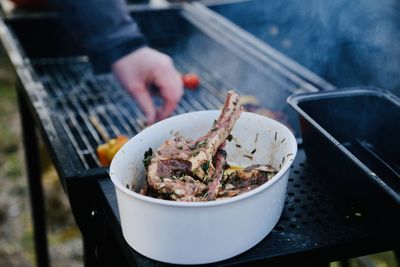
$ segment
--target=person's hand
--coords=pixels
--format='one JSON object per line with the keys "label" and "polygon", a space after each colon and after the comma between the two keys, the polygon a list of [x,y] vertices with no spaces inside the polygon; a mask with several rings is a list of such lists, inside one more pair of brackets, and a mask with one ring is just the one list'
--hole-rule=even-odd
{"label": "person's hand", "polygon": [[[115,75],[122,85],[136,100],[147,118],[147,124],[149,125],[153,123],[157,120],[163,119],[169,116],[174,110],[183,94],[183,87],[180,73],[176,70],[170,57],[150,48],[145,47],[137,50],[118,60],[112,65],[112,69]],[[149,85],[154,85],[159,88],[159,93],[164,102],[162,107],[159,109],[156,108],[152,100],[151,95],[148,89]]]}

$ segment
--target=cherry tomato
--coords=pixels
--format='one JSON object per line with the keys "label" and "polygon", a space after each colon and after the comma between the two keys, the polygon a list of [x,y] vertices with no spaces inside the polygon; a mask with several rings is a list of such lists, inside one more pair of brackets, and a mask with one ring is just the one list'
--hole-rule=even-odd
{"label": "cherry tomato", "polygon": [[185,87],[189,89],[194,89],[198,87],[200,83],[200,79],[199,79],[198,75],[197,75],[193,73],[187,73],[189,74],[184,74],[182,77],[182,79],[184,86]]}

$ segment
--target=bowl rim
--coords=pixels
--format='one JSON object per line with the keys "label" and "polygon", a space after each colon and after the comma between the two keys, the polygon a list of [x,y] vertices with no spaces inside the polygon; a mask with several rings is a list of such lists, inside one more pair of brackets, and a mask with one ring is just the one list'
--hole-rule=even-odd
{"label": "bowl rim", "polygon": [[[284,176],[284,175],[290,168],[297,155],[298,145],[295,137],[288,127],[277,121],[261,115],[249,112],[241,112],[247,116],[254,116],[268,121],[273,124],[277,125],[289,133],[289,137],[294,144],[293,148],[292,159],[288,160],[271,180],[268,181],[254,189],[233,197],[210,201],[192,202],[176,201],[154,198],[142,195],[127,188],[120,183],[114,176],[111,171],[113,165],[114,159],[118,158],[118,154],[123,150],[123,147],[118,151],[111,163],[109,169],[109,175],[114,186],[122,192],[135,199],[149,203],[165,206],[182,207],[204,207],[217,206],[229,204],[239,201],[246,198],[249,198],[269,188]],[[173,116],[158,122],[145,129],[133,137],[129,141],[144,135],[154,126],[161,124],[167,123],[171,120],[175,120],[184,117],[189,116],[195,113],[220,113],[220,110],[206,110],[202,111],[198,111],[190,112]]]}

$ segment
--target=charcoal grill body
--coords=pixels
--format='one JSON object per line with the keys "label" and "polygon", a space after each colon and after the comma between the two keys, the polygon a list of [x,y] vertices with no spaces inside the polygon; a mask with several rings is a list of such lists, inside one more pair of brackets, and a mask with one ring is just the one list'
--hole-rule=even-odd
{"label": "charcoal grill body", "polygon": [[[97,145],[103,141],[90,124],[89,115],[95,115],[110,135],[125,134],[132,136],[143,128],[143,115],[134,102],[109,73],[99,76],[94,75],[85,55],[71,39],[53,13],[24,16],[12,16],[1,21],[0,28],[1,38],[18,76],[20,84],[18,88],[26,148],[32,201],[37,219],[35,223],[35,237],[41,266],[47,266],[46,241],[43,220],[43,210],[36,138],[32,138],[37,127],[49,150],[63,186],[69,198],[76,221],[82,232],[85,250],[85,261],[87,265],[108,264],[112,266],[135,265],[160,265],[131,250],[122,237],[114,191],[106,169],[100,166],[94,151]],[[131,13],[149,39],[150,45],[172,56],[180,72],[197,72],[202,79],[201,89],[194,91],[187,91],[175,114],[191,111],[220,108],[226,91],[233,88],[244,94],[256,94],[269,109],[287,112],[288,120],[299,138],[297,115],[286,106],[286,97],[292,93],[313,90],[327,90],[335,88],[297,65],[293,70],[293,62],[273,50],[274,57],[268,55],[271,51],[241,32],[233,25],[224,23],[219,17],[203,7],[188,5],[155,10],[131,8]],[[250,251],[221,263],[223,265],[269,263],[310,262],[324,262],[392,248],[398,240],[392,232],[377,233],[374,221],[366,216],[359,217],[354,215],[356,208],[329,195],[329,190],[316,178],[307,162],[301,148],[294,172],[290,180],[286,206],[283,216],[272,234]]]}

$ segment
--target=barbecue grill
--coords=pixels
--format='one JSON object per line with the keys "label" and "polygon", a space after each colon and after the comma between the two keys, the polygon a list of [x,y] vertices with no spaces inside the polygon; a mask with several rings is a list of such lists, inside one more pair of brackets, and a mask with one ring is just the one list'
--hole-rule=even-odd
{"label": "barbecue grill", "polygon": [[[26,57],[22,59],[24,67],[31,70],[32,79],[39,82],[42,88],[40,98],[45,106],[49,107],[54,112],[52,116],[58,121],[63,129],[67,139],[76,153],[71,153],[71,157],[79,156],[74,162],[79,162],[83,167],[75,165],[76,171],[88,170],[101,166],[94,151],[98,145],[104,141],[89,119],[95,116],[107,134],[112,137],[121,134],[132,136],[144,128],[144,117],[136,104],[118,84],[111,74],[101,75],[94,75],[86,57],[68,41],[64,39],[67,35],[62,29],[55,17],[48,16],[39,18],[15,18],[7,21],[15,37],[19,40]],[[205,22],[208,18],[196,11],[202,8],[198,6],[194,9],[189,6],[180,16],[178,10],[143,11],[132,14],[149,40],[152,46],[168,54],[173,58],[177,68],[181,73],[192,72],[198,73],[202,80],[201,89],[194,91],[186,91],[185,95],[176,110],[175,114],[204,109],[217,109],[221,107],[227,91],[233,88],[243,94],[257,95],[263,103],[269,103],[268,108],[290,114],[289,123],[299,135],[295,113],[283,104],[291,93],[321,90],[287,70],[264,61],[257,53],[249,54],[252,50],[243,39],[232,42],[220,34],[226,27],[215,29],[209,27]]]}
{"label": "barbecue grill", "polygon": [[[122,238],[114,193],[105,168],[101,167],[95,152],[97,146],[104,142],[102,132],[111,137],[121,134],[133,136],[144,128],[144,116],[136,104],[121,87],[111,74],[95,75],[86,57],[61,26],[55,13],[9,16],[0,22],[0,32],[2,40],[20,80],[19,93],[27,156],[31,188],[35,221],[35,234],[39,262],[45,267],[47,263],[45,231],[41,221],[43,214],[41,204],[40,174],[37,167],[36,142],[31,140],[34,132],[34,121],[51,153],[62,183],[68,194],[77,223],[81,229],[84,241],[86,262],[90,263],[103,256],[92,252],[112,249],[108,259],[113,264],[123,263],[156,264],[130,249]],[[181,73],[196,72],[202,78],[199,90],[187,91],[174,114],[207,109],[220,109],[227,90],[234,89],[240,93],[257,96],[265,108],[287,114],[286,123],[291,126],[301,144],[300,133],[296,115],[285,103],[288,96],[294,93],[334,89],[335,87],[201,4],[184,4],[155,9],[130,7],[131,13],[149,40],[151,46],[170,55]],[[285,255],[290,255],[286,260],[298,260],[297,255],[314,256],[318,259],[326,261],[392,248],[398,240],[396,236],[385,231],[378,235],[373,221],[355,207],[329,195],[329,189],[315,175],[301,152],[290,180],[286,206],[283,216],[272,234],[253,249],[243,255],[227,261],[221,265],[265,261],[279,261]],[[374,240],[375,247],[368,247],[364,242]],[[103,240],[97,237],[99,232],[107,233]],[[91,118],[95,118],[99,125],[93,125]]]}

